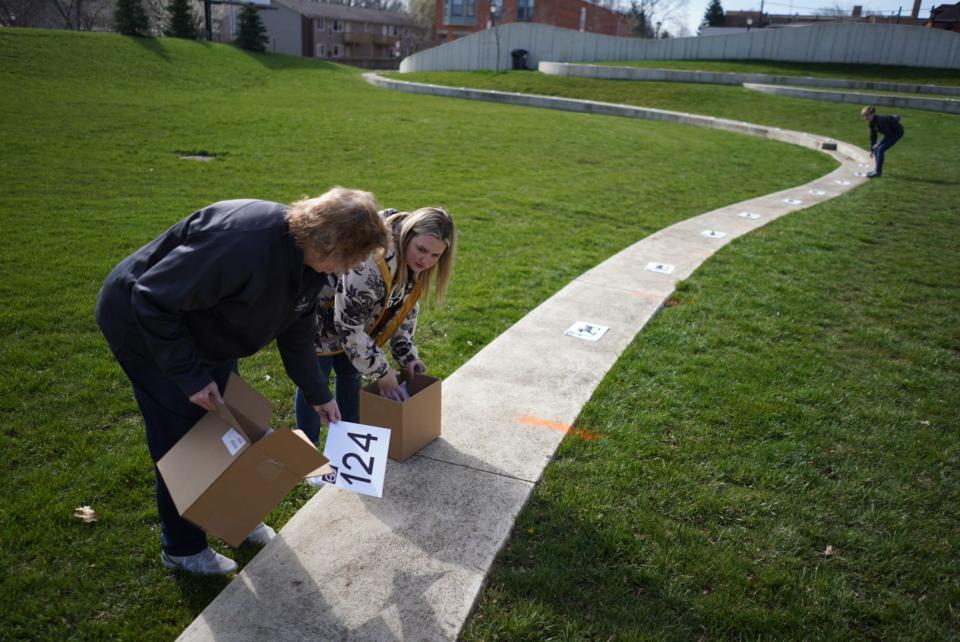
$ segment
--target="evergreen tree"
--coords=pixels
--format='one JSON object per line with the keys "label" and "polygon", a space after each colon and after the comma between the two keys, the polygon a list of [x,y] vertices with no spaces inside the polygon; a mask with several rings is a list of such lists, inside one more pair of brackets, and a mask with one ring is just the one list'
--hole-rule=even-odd
{"label": "evergreen tree", "polygon": [[169,17],[169,24],[164,32],[165,36],[188,39],[197,39],[199,35],[196,19],[194,15],[190,4],[190,0],[170,0],[166,7]]}
{"label": "evergreen tree", "polygon": [[721,4],[720,0],[711,0],[707,7],[704,19],[709,26],[722,26],[724,21],[724,10]]}
{"label": "evergreen tree", "polygon": [[115,28],[120,34],[131,36],[149,36],[149,20],[144,8],[141,0],[117,0],[114,13]]}
{"label": "evergreen tree", "polygon": [[266,33],[266,29],[256,7],[252,5],[246,5],[240,10],[238,33],[235,43],[239,47],[253,51],[264,52],[269,41]]}

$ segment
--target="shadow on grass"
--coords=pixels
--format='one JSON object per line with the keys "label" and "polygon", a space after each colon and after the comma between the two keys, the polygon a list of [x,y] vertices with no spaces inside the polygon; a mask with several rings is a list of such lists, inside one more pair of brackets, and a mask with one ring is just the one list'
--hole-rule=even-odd
{"label": "shadow on grass", "polygon": [[145,50],[156,55],[166,62],[172,62],[170,54],[158,38],[146,37],[139,37],[131,36],[126,39],[139,46]]}
{"label": "shadow on grass", "polygon": [[929,184],[933,185],[954,186],[960,185],[960,181],[954,180],[937,179],[933,178],[905,175],[901,178],[906,181],[910,181]]}
{"label": "shadow on grass", "polygon": [[[711,628],[695,598],[671,585],[671,575],[653,561],[658,543],[641,533],[624,533],[587,519],[554,502],[534,496],[525,508],[488,578],[488,586],[462,636],[464,640],[484,640],[492,638],[537,639],[538,635],[570,636],[574,639],[650,639],[697,639]],[[700,589],[705,595],[712,587],[704,586]]]}
{"label": "shadow on grass", "polygon": [[338,71],[342,72],[351,69],[343,65],[316,59],[269,52],[256,52],[233,45],[241,53],[246,55],[250,60],[258,63],[264,67],[273,70],[294,69],[308,67],[328,71]]}

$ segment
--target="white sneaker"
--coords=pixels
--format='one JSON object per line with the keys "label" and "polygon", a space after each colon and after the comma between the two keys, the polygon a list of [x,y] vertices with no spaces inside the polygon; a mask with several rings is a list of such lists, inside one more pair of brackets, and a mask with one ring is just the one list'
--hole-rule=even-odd
{"label": "white sneaker", "polygon": [[235,561],[216,552],[212,548],[209,547],[197,554],[182,556],[170,555],[163,551],[161,553],[161,562],[165,567],[190,573],[204,575],[227,575],[236,571],[238,567]]}
{"label": "white sneaker", "polygon": [[329,484],[323,481],[323,476],[312,476],[310,477],[306,477],[305,480],[311,486],[318,490],[322,489]]}
{"label": "white sneaker", "polygon": [[271,527],[262,522],[261,521],[245,539],[245,543],[249,543],[261,545],[265,545],[276,536],[275,530]]}

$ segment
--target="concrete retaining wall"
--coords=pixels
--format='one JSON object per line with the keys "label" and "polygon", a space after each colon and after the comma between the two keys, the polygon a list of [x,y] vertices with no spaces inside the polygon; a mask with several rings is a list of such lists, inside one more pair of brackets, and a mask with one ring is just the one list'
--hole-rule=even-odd
{"label": "concrete retaining wall", "polygon": [[960,114],[960,101],[951,99],[944,99],[872,94],[863,94],[854,92],[824,91],[809,89],[750,83],[744,83],[743,87],[759,92],[791,97],[824,101],[899,108],[908,108],[949,113]]}
{"label": "concrete retaining wall", "polygon": [[482,100],[509,104],[615,116],[647,119],[706,127],[761,137],[798,145],[816,150],[835,149],[840,156],[852,161],[863,162],[867,160],[867,152],[856,146],[807,133],[700,115],[627,105],[557,97],[417,83],[385,78],[374,73],[364,73],[364,79],[374,85],[403,92],[477,100]]}
{"label": "concrete retaining wall", "polygon": [[762,59],[782,61],[871,64],[960,69],[960,33],[911,26],[856,23],[841,23],[782,29],[765,29],[721,36],[678,38],[658,40],[617,37],[586,33],[539,24],[514,23],[475,33],[460,39],[415,54],[403,59],[400,72],[510,69],[512,49],[528,50],[528,65],[534,69],[542,61],[573,62],[633,60],[699,59],[712,60]]}
{"label": "concrete retaining wall", "polygon": [[925,85],[847,80],[841,79],[744,73],[694,71],[650,68],[621,67],[541,61],[538,67],[539,72],[551,75],[622,80],[680,82],[693,83],[739,85],[750,83],[863,90],[888,91],[906,93],[941,95],[960,95],[960,87],[953,86]]}

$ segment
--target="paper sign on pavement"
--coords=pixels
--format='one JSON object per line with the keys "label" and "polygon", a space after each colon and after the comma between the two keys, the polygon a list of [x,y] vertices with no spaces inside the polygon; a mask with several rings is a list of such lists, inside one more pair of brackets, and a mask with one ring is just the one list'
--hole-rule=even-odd
{"label": "paper sign on pavement", "polygon": [[384,428],[342,421],[330,424],[323,454],[328,458],[333,473],[322,478],[326,482],[347,490],[377,497],[382,496],[386,464],[391,430]]}

